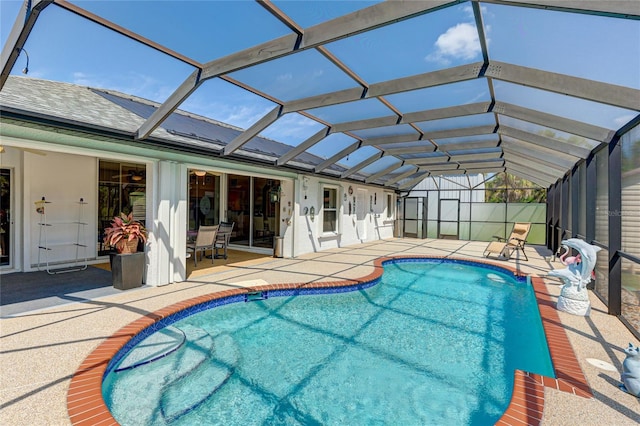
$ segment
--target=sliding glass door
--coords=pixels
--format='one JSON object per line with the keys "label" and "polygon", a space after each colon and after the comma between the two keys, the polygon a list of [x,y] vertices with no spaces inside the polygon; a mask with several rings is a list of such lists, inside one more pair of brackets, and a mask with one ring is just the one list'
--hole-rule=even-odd
{"label": "sliding glass door", "polygon": [[254,247],[273,248],[273,239],[277,232],[279,220],[280,198],[280,181],[271,179],[238,175],[228,175],[227,220],[235,223],[231,240],[232,244]]}
{"label": "sliding glass door", "polygon": [[12,208],[11,201],[11,169],[3,168],[0,171],[0,266],[5,267],[11,267],[13,262],[12,256],[13,250],[13,229],[11,217]]}

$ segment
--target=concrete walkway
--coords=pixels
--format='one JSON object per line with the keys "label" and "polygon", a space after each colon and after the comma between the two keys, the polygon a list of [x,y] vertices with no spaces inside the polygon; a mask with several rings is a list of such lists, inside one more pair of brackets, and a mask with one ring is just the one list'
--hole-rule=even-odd
{"label": "concrete walkway", "polygon": [[[264,283],[292,283],[354,279],[371,273],[373,259],[385,255],[430,255],[479,258],[487,243],[447,240],[392,239],[309,254],[293,259],[258,259],[211,269],[210,273],[194,276],[189,281],[161,287],[145,287],[47,309],[23,313],[18,316],[0,319],[0,425],[70,425],[66,402],[68,383],[78,367],[97,345],[120,328],[144,315],[179,301],[220,290]],[[619,390],[620,371],[624,354],[622,350],[630,342],[639,344],[618,319],[606,314],[606,307],[592,294],[592,315],[586,318],[574,316],[560,312],[560,319],[594,395],[594,399],[586,399],[546,388],[543,425],[637,425],[640,421],[640,400]],[[550,269],[564,267],[558,262],[552,262],[549,252],[543,248],[527,247],[528,261],[495,262],[518,267],[522,272],[544,276]],[[560,292],[559,282],[547,279],[547,287],[554,300]]]}

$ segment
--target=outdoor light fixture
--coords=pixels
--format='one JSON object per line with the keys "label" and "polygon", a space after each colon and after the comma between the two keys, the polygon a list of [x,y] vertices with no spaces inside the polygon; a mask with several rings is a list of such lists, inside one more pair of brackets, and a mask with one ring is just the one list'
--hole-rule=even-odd
{"label": "outdoor light fixture", "polygon": [[203,170],[197,170],[194,172],[196,176],[201,177],[205,176],[207,172]]}
{"label": "outdoor light fixture", "polygon": [[18,55],[23,52],[24,52],[27,58],[25,67],[22,71],[23,74],[28,74],[29,68],[28,69],[29,63],[29,56],[27,51],[23,48],[19,48],[19,50]]}
{"label": "outdoor light fixture", "polygon": [[276,187],[272,187],[272,188],[269,192],[269,199],[271,203],[276,203],[279,201],[280,197],[281,188],[282,187],[278,186]]}

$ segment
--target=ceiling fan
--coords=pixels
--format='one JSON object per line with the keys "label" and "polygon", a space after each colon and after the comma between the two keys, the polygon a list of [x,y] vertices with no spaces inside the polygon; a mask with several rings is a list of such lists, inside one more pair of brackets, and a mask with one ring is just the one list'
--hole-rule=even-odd
{"label": "ceiling fan", "polygon": [[129,179],[130,181],[137,182],[142,181],[146,176],[145,170],[139,170],[141,171],[131,169],[126,173],[116,175],[112,176],[112,179]]}
{"label": "ceiling fan", "polygon": [[[11,148],[38,155],[45,156],[47,155],[45,151],[29,148],[13,146],[9,147]],[[0,154],[5,153],[5,149],[4,145],[0,145]]]}

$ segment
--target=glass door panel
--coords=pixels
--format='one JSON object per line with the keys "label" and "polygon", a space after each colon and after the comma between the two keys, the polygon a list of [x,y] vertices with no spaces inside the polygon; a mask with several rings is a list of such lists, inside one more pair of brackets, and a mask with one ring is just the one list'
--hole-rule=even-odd
{"label": "glass door panel", "polygon": [[12,246],[13,240],[12,231],[11,208],[11,170],[3,168],[0,171],[0,266],[12,266]]}
{"label": "glass door panel", "polygon": [[188,235],[195,235],[200,226],[218,225],[220,221],[220,176],[201,170],[189,170],[189,216]]}
{"label": "glass door panel", "polygon": [[273,248],[273,241],[279,221],[280,191],[280,181],[263,178],[253,178],[254,183],[253,187],[254,195],[252,198],[254,201],[252,219],[253,241],[252,245],[258,247]]}
{"label": "glass door panel", "polygon": [[235,223],[230,242],[234,244],[248,246],[250,243],[251,231],[250,227],[251,201],[251,178],[247,176],[233,175],[228,175],[228,192],[227,215],[227,221]]}
{"label": "glass door panel", "polygon": [[108,255],[111,248],[103,244],[104,229],[109,227],[113,218],[121,213],[133,213],[135,219],[145,224],[146,216],[146,168],[145,164],[124,163],[100,160],[99,165],[98,200],[98,255]]}

